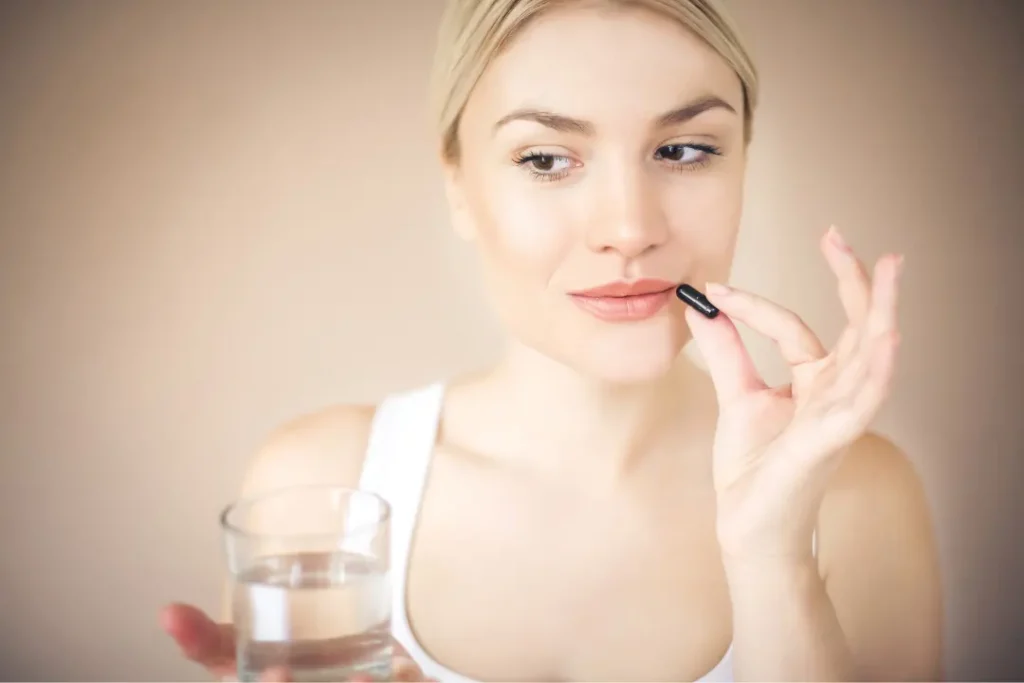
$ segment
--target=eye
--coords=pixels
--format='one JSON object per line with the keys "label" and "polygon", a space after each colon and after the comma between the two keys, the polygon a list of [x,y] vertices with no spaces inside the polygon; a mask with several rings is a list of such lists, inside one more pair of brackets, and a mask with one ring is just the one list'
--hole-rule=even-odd
{"label": "eye", "polygon": [[573,160],[566,156],[541,153],[530,152],[514,158],[514,162],[518,165],[527,169],[534,176],[547,180],[557,179],[565,175],[574,165]]}
{"label": "eye", "polygon": [[673,166],[688,168],[698,167],[709,162],[711,155],[720,155],[720,150],[712,145],[696,144],[673,144],[660,147],[654,155],[657,159],[669,162]]}

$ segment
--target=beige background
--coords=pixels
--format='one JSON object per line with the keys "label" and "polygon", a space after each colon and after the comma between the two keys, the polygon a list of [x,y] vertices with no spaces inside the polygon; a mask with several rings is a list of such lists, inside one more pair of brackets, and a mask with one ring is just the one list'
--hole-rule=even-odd
{"label": "beige background", "polygon": [[[287,2],[26,2],[0,4],[0,520],[0,674],[14,679],[198,679],[157,629],[157,609],[171,599],[215,605],[222,564],[215,515],[236,489],[246,457],[270,428],[291,416],[330,402],[369,399],[487,362],[499,336],[476,290],[472,256],[449,235],[426,113],[426,78],[440,0],[351,0]],[[948,662],[950,678],[1024,677],[1024,613],[1018,596],[1024,556],[1018,549],[1024,441],[1021,395],[1021,233],[1024,97],[1024,3],[971,0],[737,0],[730,3],[754,47],[765,80],[735,280],[794,307],[829,336],[841,323],[828,273],[816,252],[816,237],[834,220],[867,258],[890,248],[906,252],[905,347],[897,389],[878,427],[908,449],[926,482],[938,525],[948,597]],[[779,376],[768,347],[755,345],[765,368]]]}

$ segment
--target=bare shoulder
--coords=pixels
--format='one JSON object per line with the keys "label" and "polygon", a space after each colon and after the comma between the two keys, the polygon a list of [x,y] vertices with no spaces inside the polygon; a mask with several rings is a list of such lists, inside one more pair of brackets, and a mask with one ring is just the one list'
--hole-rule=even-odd
{"label": "bare shoulder", "polygon": [[865,680],[939,680],[942,676],[941,665],[943,606],[938,554],[929,505],[922,482],[911,460],[897,445],[882,437],[871,433],[854,444],[839,465],[822,504],[818,524],[819,565],[829,596]]}
{"label": "bare shoulder", "polygon": [[373,405],[338,405],[297,417],[274,430],[255,454],[247,470],[243,485],[243,493],[248,496],[276,487],[319,483],[353,486],[357,483],[361,472],[375,409]]}
{"label": "bare shoulder", "polygon": [[[339,405],[295,418],[280,426],[271,433],[251,459],[244,476],[241,491],[243,497],[253,496],[280,487],[321,483],[343,486],[355,486],[358,482],[375,410],[375,406]],[[222,594],[221,617],[226,623],[232,620],[232,596],[230,587]]]}
{"label": "bare shoulder", "polygon": [[854,443],[844,456],[833,476],[822,504],[819,519],[824,557],[830,557],[837,544],[859,547],[868,550],[898,535],[902,544],[913,540],[930,545],[932,532],[929,504],[918,472],[907,454],[889,439],[874,433],[869,433]]}

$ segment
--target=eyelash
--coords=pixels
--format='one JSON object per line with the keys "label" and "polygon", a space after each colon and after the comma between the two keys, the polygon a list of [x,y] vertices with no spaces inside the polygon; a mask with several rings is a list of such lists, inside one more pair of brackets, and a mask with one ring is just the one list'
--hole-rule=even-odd
{"label": "eyelash", "polygon": [[[663,159],[660,155],[663,149],[676,148],[697,150],[703,155],[699,160],[690,162],[668,162],[669,167],[675,172],[683,172],[695,170],[706,166],[711,160],[711,156],[721,156],[721,149],[713,145],[694,143],[664,145],[658,149],[655,156]],[[565,155],[548,154],[536,151],[528,151],[514,157],[513,161],[517,166],[526,167],[527,171],[535,178],[544,182],[554,181],[563,178],[568,174],[568,170],[555,173],[547,173],[539,171],[532,165],[540,160],[553,160],[568,159]]]}

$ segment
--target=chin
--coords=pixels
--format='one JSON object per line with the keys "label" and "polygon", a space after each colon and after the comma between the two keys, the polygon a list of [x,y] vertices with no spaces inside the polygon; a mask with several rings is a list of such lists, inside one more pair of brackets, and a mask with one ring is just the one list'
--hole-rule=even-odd
{"label": "chin", "polygon": [[672,371],[689,337],[674,325],[661,325],[642,326],[609,326],[610,329],[597,331],[573,346],[579,351],[571,355],[573,365],[581,372],[596,379],[616,384],[633,384],[649,382],[659,379]]}
{"label": "chin", "polygon": [[578,369],[593,378],[605,383],[619,385],[630,385],[643,384],[656,381],[669,373],[675,364],[675,357],[669,358],[661,357],[656,359],[646,358],[621,358],[596,357],[585,359],[577,363]]}

